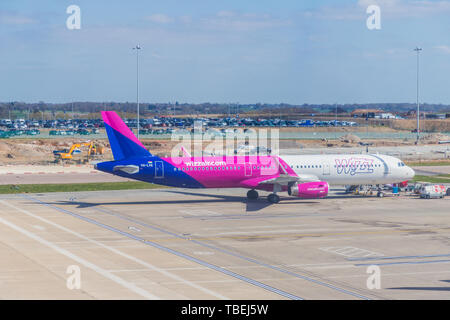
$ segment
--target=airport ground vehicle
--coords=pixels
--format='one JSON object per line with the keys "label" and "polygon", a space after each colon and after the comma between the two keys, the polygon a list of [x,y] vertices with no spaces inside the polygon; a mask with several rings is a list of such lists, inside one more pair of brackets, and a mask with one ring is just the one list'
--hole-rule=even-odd
{"label": "airport ground vehicle", "polygon": [[[55,158],[55,162],[65,161],[65,162],[69,161],[73,161],[81,163],[82,162],[87,162],[92,159],[95,155],[99,155],[103,154],[104,150],[103,146],[96,146],[91,140],[90,142],[78,143],[73,144],[69,150],[66,149],[53,151],[54,156]],[[82,153],[82,148],[87,148],[85,156]]]}
{"label": "airport ground vehicle", "polygon": [[433,184],[435,185],[423,185],[420,189],[420,198],[424,198],[428,199],[435,198],[443,198],[446,194],[446,187],[443,185]]}
{"label": "airport ground vehicle", "polygon": [[406,180],[414,175],[414,171],[396,158],[378,155],[362,156],[348,155],[292,156],[282,158],[274,155],[193,157],[189,156],[180,157],[162,158],[152,155],[138,139],[117,114],[111,111],[101,111],[105,126],[115,161],[100,162],[95,165],[95,169],[108,173],[128,178],[163,185],[188,188],[245,188],[250,189],[247,194],[248,199],[258,199],[258,189],[271,192],[267,198],[270,203],[278,203],[280,199],[277,192],[287,192],[291,196],[308,199],[313,198],[323,198],[328,194],[329,182],[333,181],[337,184],[350,184],[393,183]]}

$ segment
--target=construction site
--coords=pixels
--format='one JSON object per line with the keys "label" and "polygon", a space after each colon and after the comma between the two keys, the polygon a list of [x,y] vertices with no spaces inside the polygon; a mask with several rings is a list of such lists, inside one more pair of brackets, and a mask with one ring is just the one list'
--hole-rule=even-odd
{"label": "construction site", "polygon": [[[35,138],[37,137],[0,139],[0,165],[45,165],[88,164],[93,161],[106,160],[112,160],[112,155],[105,132],[101,130],[98,138],[87,140],[83,137],[62,136],[51,138]],[[356,149],[360,148],[359,152],[351,150],[355,153],[365,152],[367,145],[369,149],[383,147],[401,147],[413,150],[427,146],[434,146],[440,150],[445,150],[450,144],[442,143],[450,139],[449,135],[437,133],[422,134],[420,143],[417,147],[413,138],[395,138],[391,131],[385,132],[375,138],[367,137],[367,132],[342,132],[336,139],[333,132],[326,132],[327,136],[322,137],[321,132],[313,128],[306,130],[284,129],[279,129],[278,147],[281,155],[286,150],[290,155],[294,152],[301,154],[311,148],[316,149],[321,153],[331,153],[335,148]],[[174,132],[173,134],[159,137],[142,135],[140,139],[145,146],[158,156],[170,156],[174,147],[181,142],[177,139],[181,134]],[[182,141],[185,148],[190,149],[196,144],[201,143],[201,148],[205,150],[206,146],[217,145],[218,150],[223,144],[225,137],[202,136],[203,140],[190,142]],[[235,150],[245,143],[246,136],[238,133],[230,145],[224,145],[224,149]],[[416,159],[423,158],[446,158],[445,153],[424,155],[419,152]],[[369,131],[369,135],[374,136],[381,133]],[[306,134],[307,138],[302,138]],[[273,143],[269,139],[269,144]]]}

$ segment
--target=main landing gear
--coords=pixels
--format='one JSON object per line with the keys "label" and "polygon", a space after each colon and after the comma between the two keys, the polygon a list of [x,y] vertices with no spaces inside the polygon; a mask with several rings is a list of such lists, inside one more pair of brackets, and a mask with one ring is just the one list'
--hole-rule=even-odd
{"label": "main landing gear", "polygon": [[280,201],[280,197],[277,194],[273,193],[271,194],[269,194],[267,198],[270,203],[278,203]]}
{"label": "main landing gear", "polygon": [[[247,192],[247,198],[250,200],[254,200],[258,199],[259,195],[257,191],[252,189]],[[275,193],[273,193],[268,195],[267,200],[271,203],[277,203],[280,201],[280,197]]]}
{"label": "main landing gear", "polygon": [[257,191],[252,189],[247,192],[247,198],[250,200],[254,200],[258,199],[259,195]]}

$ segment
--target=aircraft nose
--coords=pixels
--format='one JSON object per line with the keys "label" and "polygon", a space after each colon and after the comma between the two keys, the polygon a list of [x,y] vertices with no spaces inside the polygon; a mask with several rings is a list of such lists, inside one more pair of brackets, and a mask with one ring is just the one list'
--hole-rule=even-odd
{"label": "aircraft nose", "polygon": [[415,172],[412,168],[408,167],[408,176],[410,179],[414,178],[415,174]]}

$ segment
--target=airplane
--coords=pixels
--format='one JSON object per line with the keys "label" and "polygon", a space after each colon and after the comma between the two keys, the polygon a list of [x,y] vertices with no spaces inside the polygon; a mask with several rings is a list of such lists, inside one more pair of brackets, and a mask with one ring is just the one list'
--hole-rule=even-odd
{"label": "airplane", "polygon": [[293,169],[296,174],[304,180],[314,181],[321,180],[327,181],[331,185],[362,185],[399,184],[411,179],[415,176],[414,170],[408,166],[401,160],[392,156],[376,154],[329,154],[325,155],[288,155],[283,157],[287,164]]}
{"label": "airplane", "polygon": [[[151,154],[121,119],[115,111],[101,111],[102,116],[115,161],[108,161],[95,164],[94,168],[100,171],[131,179],[167,186],[189,188],[243,188],[250,189],[247,193],[247,199],[256,199],[260,196],[256,190],[262,190],[271,192],[266,199],[271,203],[277,203],[281,200],[277,193],[286,192],[292,196],[305,199],[322,198],[327,196],[330,184],[321,178],[331,178],[333,183],[339,180],[339,175],[331,175],[331,158],[328,162],[324,162],[325,156],[316,157],[318,168],[300,168],[300,166],[316,166],[311,162],[306,162],[301,160],[303,156],[289,157],[287,162],[279,156],[269,155],[217,156],[193,157],[183,149],[184,157],[159,157]],[[379,170],[374,170],[366,175],[367,180],[362,179],[357,181],[388,181],[406,178],[400,173],[395,172],[390,179],[372,178],[376,175],[385,175]],[[343,157],[338,168],[344,172],[354,172],[344,166]],[[380,161],[390,168],[391,162],[387,165],[386,160]],[[330,174],[326,174],[329,168]],[[323,170],[320,175],[319,169]]]}

